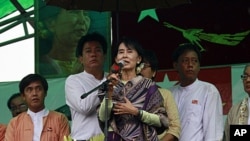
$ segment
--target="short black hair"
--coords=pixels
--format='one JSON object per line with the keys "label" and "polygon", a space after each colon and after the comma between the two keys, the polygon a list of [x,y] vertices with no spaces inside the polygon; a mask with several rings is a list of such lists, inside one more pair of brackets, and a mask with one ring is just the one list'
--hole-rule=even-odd
{"label": "short black hair", "polygon": [[201,54],[199,49],[198,46],[195,45],[191,43],[182,43],[184,44],[180,44],[174,51],[172,55],[172,60],[175,62],[177,62],[179,57],[185,52],[188,51],[192,51],[196,52],[196,53],[198,57],[199,63],[201,60]]}
{"label": "short black hair", "polygon": [[24,93],[24,89],[33,82],[40,81],[46,93],[47,93],[48,87],[48,83],[46,79],[41,75],[37,74],[29,74],[23,78],[20,82],[19,85],[19,89],[20,93],[24,94],[22,93]]}
{"label": "short black hair", "polygon": [[16,93],[12,94],[10,98],[9,98],[7,102],[7,106],[9,109],[10,111],[11,109],[11,104],[12,100],[16,98],[21,96],[20,93]]}
{"label": "short black hair", "polygon": [[114,51],[114,56],[117,56],[118,51],[119,47],[120,44],[123,43],[124,43],[126,47],[133,49],[135,49],[138,54],[138,55],[142,57],[142,61],[143,59],[144,53],[144,49],[143,49],[141,44],[135,39],[131,37],[123,36],[116,46],[115,51],[114,49],[115,53]]}
{"label": "short black hair", "polygon": [[145,63],[149,63],[151,68],[153,71],[157,71],[158,69],[158,59],[154,51],[150,50],[144,50],[144,55],[143,60],[144,58],[143,62]]}
{"label": "short black hair", "polygon": [[100,43],[102,47],[103,53],[106,54],[107,52],[107,42],[104,36],[99,33],[95,32],[91,33],[90,33],[84,36],[82,36],[78,42],[78,44],[76,50],[76,57],[78,57],[82,56],[83,46],[86,42],[92,41],[96,41]]}

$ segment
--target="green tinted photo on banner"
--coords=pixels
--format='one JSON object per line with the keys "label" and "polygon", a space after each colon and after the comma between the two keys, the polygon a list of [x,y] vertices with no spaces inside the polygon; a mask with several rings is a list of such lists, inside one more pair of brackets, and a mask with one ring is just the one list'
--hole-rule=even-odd
{"label": "green tinted photo on banner", "polygon": [[[80,38],[88,33],[97,32],[105,36],[108,43],[108,47],[110,47],[111,38],[111,33],[110,12],[103,12],[80,10],[66,10],[62,8],[53,6],[47,6],[40,2],[37,16],[36,33],[36,52],[35,56],[36,60],[36,72],[46,77],[63,77],[83,71],[83,67],[80,63],[76,57],[75,52],[78,42]],[[108,71],[110,64],[110,48],[109,48],[106,55],[105,66],[104,70]]]}

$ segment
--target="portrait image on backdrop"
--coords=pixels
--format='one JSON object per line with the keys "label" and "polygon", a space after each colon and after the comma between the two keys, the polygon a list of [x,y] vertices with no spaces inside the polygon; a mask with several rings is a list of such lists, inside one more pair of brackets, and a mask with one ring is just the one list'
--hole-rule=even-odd
{"label": "portrait image on backdrop", "polygon": [[[88,33],[94,32],[98,32],[103,35],[106,39],[110,46],[110,30],[111,26],[110,21],[110,12],[101,12],[81,10],[68,10],[58,7],[45,5],[41,0],[38,7],[39,8],[37,24],[36,23],[37,28],[35,53],[36,63],[36,73],[41,74],[46,77],[65,77],[71,74],[74,74],[82,71],[83,67],[78,60],[75,54],[76,47],[80,38]],[[106,57],[105,66],[109,66],[109,61],[110,59]],[[110,56],[108,50],[107,56]]]}

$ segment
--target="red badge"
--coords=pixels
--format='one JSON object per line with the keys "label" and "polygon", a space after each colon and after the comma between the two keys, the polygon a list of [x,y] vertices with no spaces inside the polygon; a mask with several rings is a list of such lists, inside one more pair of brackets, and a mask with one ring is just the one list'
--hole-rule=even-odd
{"label": "red badge", "polygon": [[192,104],[198,104],[198,100],[192,100]]}

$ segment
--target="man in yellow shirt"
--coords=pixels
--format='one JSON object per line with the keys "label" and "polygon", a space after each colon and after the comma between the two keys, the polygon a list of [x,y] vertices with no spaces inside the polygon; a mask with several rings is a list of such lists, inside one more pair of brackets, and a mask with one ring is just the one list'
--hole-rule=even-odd
{"label": "man in yellow shirt", "polygon": [[[164,97],[164,104],[166,111],[168,115],[169,121],[169,129],[164,132],[158,136],[161,141],[175,141],[179,139],[181,127],[180,126],[180,122],[179,118],[178,111],[176,104],[171,92],[168,90],[163,88],[159,88],[160,94],[161,92],[163,99]],[[154,80],[158,67],[158,60],[156,56],[153,51],[147,50],[145,50],[143,58],[144,60],[144,66],[142,70],[141,71],[141,75],[143,75],[145,77],[150,78]]]}

